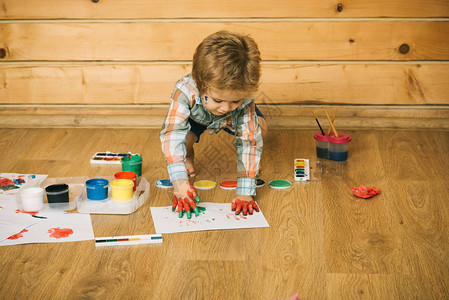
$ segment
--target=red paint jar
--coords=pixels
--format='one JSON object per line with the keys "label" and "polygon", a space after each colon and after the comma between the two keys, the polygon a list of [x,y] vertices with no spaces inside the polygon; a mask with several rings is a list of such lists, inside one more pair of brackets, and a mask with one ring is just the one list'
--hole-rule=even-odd
{"label": "red paint jar", "polygon": [[115,179],[127,179],[132,180],[134,184],[133,188],[133,192],[136,191],[137,174],[135,172],[127,171],[121,171],[123,172],[119,172],[114,175]]}

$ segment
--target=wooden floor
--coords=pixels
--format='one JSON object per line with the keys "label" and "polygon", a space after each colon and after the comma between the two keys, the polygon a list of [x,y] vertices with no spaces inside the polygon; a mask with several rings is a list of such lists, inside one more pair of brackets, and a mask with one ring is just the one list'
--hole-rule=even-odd
{"label": "wooden floor", "polygon": [[[323,180],[303,183],[297,182],[288,190],[275,190],[266,186],[258,190],[257,200],[271,228],[185,233],[164,235],[164,244],[96,249],[93,241],[69,243],[37,244],[0,247],[0,299],[72,299],[89,298],[164,299],[284,299],[298,292],[302,299],[449,299],[449,131],[349,131],[352,137],[349,160],[345,162],[322,161]],[[112,176],[119,168],[92,166],[88,160],[97,151],[130,151],[142,153],[144,174],[152,186],[149,200],[132,215],[91,215],[95,236],[155,233],[150,207],[171,205],[170,191],[155,188],[154,181],[167,177],[165,162],[161,152],[157,130],[69,129],[0,129],[0,171],[47,174],[51,177],[86,176]],[[267,181],[279,178],[293,180],[293,159],[298,158],[316,159],[313,131],[295,130],[272,130],[264,146],[261,178]],[[221,133],[213,136],[204,135],[196,148],[197,179],[211,179],[217,181],[234,178],[236,165],[231,136]],[[381,193],[369,201],[354,197],[350,188],[361,184],[381,188]],[[224,202],[233,200],[233,192],[217,189],[200,193],[203,201]]]}

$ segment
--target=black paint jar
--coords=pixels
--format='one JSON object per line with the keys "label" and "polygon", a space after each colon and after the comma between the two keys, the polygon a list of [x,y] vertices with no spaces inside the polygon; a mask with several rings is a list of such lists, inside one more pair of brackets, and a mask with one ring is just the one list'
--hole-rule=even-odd
{"label": "black paint jar", "polygon": [[68,203],[69,201],[69,186],[66,184],[52,184],[54,185],[50,185],[45,188],[47,196],[47,199],[49,204],[54,203]]}

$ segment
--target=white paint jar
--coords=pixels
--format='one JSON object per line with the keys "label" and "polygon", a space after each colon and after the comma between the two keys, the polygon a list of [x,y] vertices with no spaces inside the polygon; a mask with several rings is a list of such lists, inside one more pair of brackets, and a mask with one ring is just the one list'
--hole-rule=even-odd
{"label": "white paint jar", "polygon": [[29,188],[25,188],[21,190],[20,195],[22,205],[22,209],[23,211],[32,212],[36,212],[40,210],[44,207],[43,194],[44,196],[44,189],[39,187],[31,187]]}

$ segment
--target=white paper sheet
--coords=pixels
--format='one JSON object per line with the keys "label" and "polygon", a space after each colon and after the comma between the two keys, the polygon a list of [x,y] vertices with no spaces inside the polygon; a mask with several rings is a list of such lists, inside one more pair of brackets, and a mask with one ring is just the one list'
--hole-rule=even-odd
{"label": "white paper sheet", "polygon": [[66,242],[89,240],[94,240],[94,235],[91,222],[90,214],[66,214],[62,212],[49,212],[44,214],[39,213],[39,215],[47,218],[48,219],[43,219],[38,223],[27,228],[11,237],[1,242],[0,241],[0,246],[14,245],[32,243],[43,243]]}
{"label": "white paper sheet", "polygon": [[198,204],[199,207],[205,208],[205,210],[200,209],[200,214],[197,218],[193,213],[191,219],[187,219],[186,215],[184,214],[183,218],[179,218],[177,212],[172,212],[172,206],[162,207],[151,207],[151,211],[155,227],[156,233],[160,234],[167,233],[173,233],[210,230],[238,229],[247,228],[253,228],[270,227],[261,211],[258,212],[254,211],[253,215],[242,216],[244,214],[235,215],[235,212],[231,211],[231,203],[213,203],[206,202]]}
{"label": "white paper sheet", "polygon": [[41,219],[35,218],[28,214],[18,213],[14,211],[0,210],[0,242],[17,233],[22,231],[22,230],[31,226],[41,221]]}
{"label": "white paper sheet", "polygon": [[[48,175],[21,174],[19,173],[0,173],[0,209],[15,210],[19,208],[16,200],[16,196],[22,188],[27,187],[35,187],[39,186],[45,179]],[[15,184],[11,184],[12,181]],[[13,181],[16,180],[16,182]]]}

